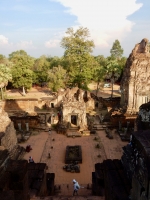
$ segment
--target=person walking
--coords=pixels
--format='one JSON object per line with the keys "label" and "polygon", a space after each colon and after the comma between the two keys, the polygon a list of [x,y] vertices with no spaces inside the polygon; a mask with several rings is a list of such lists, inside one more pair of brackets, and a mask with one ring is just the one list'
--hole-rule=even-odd
{"label": "person walking", "polygon": [[73,181],[73,187],[74,191],[73,192],[73,197],[75,194],[78,195],[78,191],[80,188],[79,184],[78,183],[74,178]]}

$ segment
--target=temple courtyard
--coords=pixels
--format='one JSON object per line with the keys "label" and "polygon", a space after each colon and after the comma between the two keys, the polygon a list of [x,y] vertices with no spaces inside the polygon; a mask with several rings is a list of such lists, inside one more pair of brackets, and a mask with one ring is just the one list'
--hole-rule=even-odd
{"label": "temple courtyard", "polygon": [[[107,138],[104,130],[100,130],[102,131],[97,131],[97,133],[92,135],[79,137],[68,137],[62,134],[58,134],[54,131],[51,131],[51,133],[46,132],[42,132],[36,135],[30,137],[28,141],[20,145],[26,147],[27,145],[31,145],[32,149],[30,152],[25,154],[24,159],[28,160],[29,156],[32,156],[35,162],[42,162],[46,163],[48,167],[47,172],[51,173],[55,173],[55,185],[59,188],[58,195],[72,195],[72,179],[76,179],[79,183],[84,188],[80,189],[80,195],[91,195],[92,173],[95,169],[94,170],[95,163],[99,163],[106,159],[120,159],[122,155],[122,147],[128,143],[126,142],[122,142],[118,134],[112,131],[113,139]],[[82,162],[83,163],[79,164],[80,168],[80,173],[67,172],[62,168],[65,164],[65,152],[68,145],[69,146],[80,145],[82,149]],[[95,148],[97,144],[99,144],[99,148]],[[50,152],[50,158],[48,157]]]}

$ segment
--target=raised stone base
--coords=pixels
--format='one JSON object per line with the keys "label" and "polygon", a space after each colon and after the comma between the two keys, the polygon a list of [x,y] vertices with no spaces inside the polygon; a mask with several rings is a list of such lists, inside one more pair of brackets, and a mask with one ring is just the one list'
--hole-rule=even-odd
{"label": "raised stone base", "polygon": [[89,136],[90,135],[90,131],[83,131],[82,135],[85,136]]}
{"label": "raised stone base", "polygon": [[66,164],[74,163],[75,162],[82,163],[82,153],[81,146],[79,145],[75,145],[77,146],[67,146],[66,148],[65,163]]}
{"label": "raised stone base", "polygon": [[83,135],[79,132],[68,132],[67,135],[67,137],[81,137]]}

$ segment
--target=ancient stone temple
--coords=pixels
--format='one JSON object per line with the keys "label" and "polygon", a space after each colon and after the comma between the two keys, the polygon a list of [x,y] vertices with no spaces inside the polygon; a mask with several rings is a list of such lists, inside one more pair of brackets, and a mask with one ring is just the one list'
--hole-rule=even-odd
{"label": "ancient stone temple", "polygon": [[127,113],[130,114],[135,114],[138,112],[139,108],[143,103],[147,103],[149,101],[150,97],[150,56],[148,44],[148,40],[144,38],[141,42],[135,45],[135,47],[127,60],[123,73],[123,76],[121,82],[121,88],[120,86],[121,92],[121,105],[125,108]]}
{"label": "ancient stone temple", "polygon": [[94,102],[93,100],[88,93],[84,91],[79,89],[80,88],[73,88],[72,90],[68,89],[66,93],[63,97],[62,99],[63,101],[63,106],[62,111],[63,117],[63,121],[70,122],[71,125],[74,126],[80,126],[80,129],[87,129],[87,122],[86,113],[87,107],[89,108],[90,106],[93,110],[94,106]]}

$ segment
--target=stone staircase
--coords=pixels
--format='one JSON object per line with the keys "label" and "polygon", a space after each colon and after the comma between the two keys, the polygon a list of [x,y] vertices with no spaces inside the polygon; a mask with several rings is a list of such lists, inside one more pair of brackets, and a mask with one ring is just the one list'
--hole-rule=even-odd
{"label": "stone staircase", "polygon": [[92,131],[100,130],[104,130],[111,124],[107,122],[102,122],[102,120],[101,120],[99,115],[96,115],[95,118],[93,126]]}
{"label": "stone staircase", "polygon": [[[54,189],[55,193],[55,195],[60,196],[72,196],[73,190],[73,184],[62,184],[60,185],[55,185]],[[92,185],[90,184],[84,185],[86,184],[80,184],[80,188],[81,187],[78,191],[78,195],[83,196],[88,195],[92,195]]]}
{"label": "stone staircase", "polygon": [[94,124],[92,129],[93,131],[96,130],[94,131],[99,130],[104,130],[108,127],[106,125],[100,124]]}
{"label": "stone staircase", "polygon": [[79,196],[55,196],[41,197],[30,198],[30,200],[42,200],[40,199],[47,200],[78,200],[76,199],[81,200],[105,200],[105,197],[95,196],[87,196],[89,195],[85,196],[77,195]]}
{"label": "stone staircase", "polygon": [[30,200],[42,200],[40,199],[47,200],[77,200],[75,199],[82,200],[105,200],[105,197],[95,196],[83,196],[77,195],[79,196],[49,196],[44,198],[42,197],[43,198],[40,197],[30,198]]}
{"label": "stone staircase", "polygon": [[101,123],[101,120],[99,115],[96,115],[94,118],[94,123],[92,129],[92,131],[103,130],[107,127],[107,125],[103,123]]}
{"label": "stone staircase", "polygon": [[78,127],[70,127],[67,131],[67,135],[66,133],[67,137],[80,137],[83,135],[78,131]]}
{"label": "stone staircase", "polygon": [[71,184],[63,184],[61,185],[55,185],[54,191],[54,195],[53,196],[41,197],[35,197],[33,196],[29,199],[32,200],[42,200],[40,199],[49,200],[73,200],[77,199],[82,200],[102,200],[106,199],[104,197],[96,196],[92,196],[92,185],[90,184],[84,185],[86,184],[80,185],[81,187],[78,191],[78,195],[73,196],[72,193],[73,195],[73,185]]}

